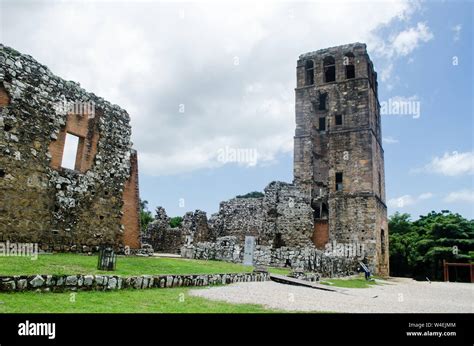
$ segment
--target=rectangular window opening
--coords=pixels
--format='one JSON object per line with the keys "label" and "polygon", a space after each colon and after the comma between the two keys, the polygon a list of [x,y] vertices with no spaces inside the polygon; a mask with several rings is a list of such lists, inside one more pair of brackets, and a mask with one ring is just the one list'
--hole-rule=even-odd
{"label": "rectangular window opening", "polygon": [[343,187],[343,173],[341,172],[336,172],[335,176],[336,182],[336,191],[342,191]]}
{"label": "rectangular window opening", "polygon": [[351,79],[355,78],[355,66],[353,65],[346,65],[346,77],[347,79]]}
{"label": "rectangular window opening", "polygon": [[326,129],[326,121],[325,117],[320,117],[319,120],[319,130],[321,131],[325,131]]}
{"label": "rectangular window opening", "polygon": [[73,170],[76,169],[76,165],[79,143],[79,137],[69,133],[66,133],[62,159],[61,163],[61,167]]}
{"label": "rectangular window opening", "polygon": [[321,217],[321,211],[320,206],[316,206],[316,208],[314,210],[314,219],[320,219]]}
{"label": "rectangular window opening", "polygon": [[285,244],[282,238],[282,234],[280,233],[276,233],[273,242],[273,248],[277,249],[282,247],[286,245]]}
{"label": "rectangular window opening", "polygon": [[342,115],[338,114],[340,115],[336,115],[335,118],[335,125],[337,125],[338,126],[343,124],[343,122]]}
{"label": "rectangular window opening", "polygon": [[335,67],[333,64],[332,66],[328,66],[324,68],[325,76],[325,82],[334,82],[335,80],[335,76],[336,70],[335,72]]}

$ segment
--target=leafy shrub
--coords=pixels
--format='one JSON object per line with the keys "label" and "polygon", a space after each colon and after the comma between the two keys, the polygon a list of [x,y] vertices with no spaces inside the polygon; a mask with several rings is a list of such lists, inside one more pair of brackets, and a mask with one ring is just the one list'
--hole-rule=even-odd
{"label": "leafy shrub", "polygon": [[179,216],[175,217],[170,218],[169,224],[171,228],[176,228],[181,226],[182,224],[183,218]]}

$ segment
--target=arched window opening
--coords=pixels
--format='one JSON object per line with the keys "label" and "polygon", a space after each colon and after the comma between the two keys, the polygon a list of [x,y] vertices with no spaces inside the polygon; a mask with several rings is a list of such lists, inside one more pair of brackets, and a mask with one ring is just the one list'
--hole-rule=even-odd
{"label": "arched window opening", "polygon": [[306,86],[313,85],[314,83],[314,64],[313,60],[307,60],[305,64],[305,84]]}
{"label": "arched window opening", "polygon": [[329,214],[329,212],[328,207],[326,203],[322,203],[321,206],[321,218],[327,218]]}
{"label": "arched window opening", "polygon": [[334,82],[336,78],[335,77],[335,59],[331,56],[325,58],[323,62],[324,68],[324,74],[325,82]]}
{"label": "arched window opening", "polygon": [[313,215],[314,219],[327,219],[328,215],[328,209],[327,204],[323,202],[319,202],[318,204],[313,207]]}

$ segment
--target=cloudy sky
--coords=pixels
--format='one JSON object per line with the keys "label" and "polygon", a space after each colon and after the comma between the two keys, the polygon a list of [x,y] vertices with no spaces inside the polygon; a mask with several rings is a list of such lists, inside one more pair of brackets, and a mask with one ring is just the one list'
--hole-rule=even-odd
{"label": "cloudy sky", "polygon": [[[474,219],[473,175],[474,171],[473,135],[472,2],[377,1],[298,1],[204,1],[182,2],[156,1],[18,1],[1,0],[0,42],[34,57],[64,79],[77,81],[85,88],[126,109],[131,114],[134,146],[139,152],[140,186],[141,198],[149,201],[150,210],[163,205],[171,216],[182,215],[188,210],[201,209],[211,213],[217,211],[220,201],[255,190],[261,191],[272,180],[292,181],[295,68],[299,54],[331,46],[359,41],[365,42],[379,75],[379,100],[388,107],[382,119],[385,155],[387,199],[390,214],[398,210],[417,216],[433,210],[449,209]],[[389,107],[392,101],[408,101],[416,107],[407,114],[399,114]]]}

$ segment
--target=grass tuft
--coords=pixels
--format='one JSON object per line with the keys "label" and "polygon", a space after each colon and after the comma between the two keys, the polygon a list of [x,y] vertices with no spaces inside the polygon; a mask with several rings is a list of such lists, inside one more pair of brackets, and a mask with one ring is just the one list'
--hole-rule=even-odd
{"label": "grass tuft", "polygon": [[344,279],[329,279],[323,280],[322,279],[321,284],[329,285],[337,287],[350,288],[368,288],[374,285],[377,285],[377,282],[374,280],[365,280],[365,276],[359,276],[359,277]]}

